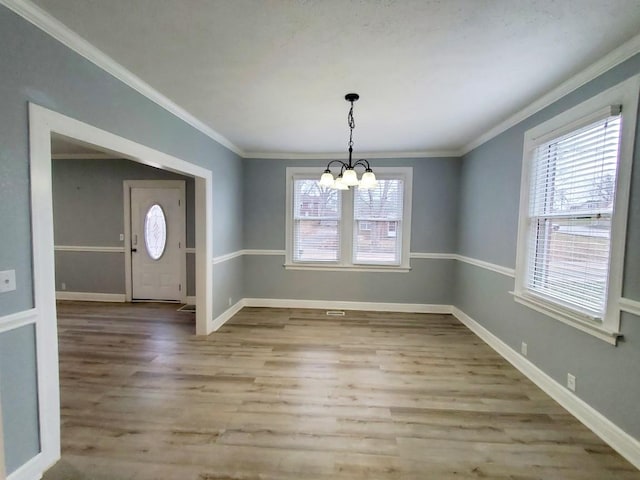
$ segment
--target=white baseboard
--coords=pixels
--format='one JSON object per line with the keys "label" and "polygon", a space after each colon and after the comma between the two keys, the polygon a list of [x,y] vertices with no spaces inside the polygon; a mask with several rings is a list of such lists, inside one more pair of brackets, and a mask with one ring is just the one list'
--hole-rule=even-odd
{"label": "white baseboard", "polygon": [[60,291],[56,291],[56,300],[86,301],[105,302],[125,302],[126,300],[125,294],[98,293],[90,292],[80,292]]}
{"label": "white baseboard", "polygon": [[449,305],[411,304],[389,303],[357,302],[341,301],[306,300],[286,299],[251,298],[244,298],[239,301],[213,320],[209,326],[208,333],[212,333],[221,327],[244,307],[289,308],[330,309],[373,311],[401,312],[408,313],[427,313],[450,314],[453,308]]}
{"label": "white baseboard", "polygon": [[195,305],[196,303],[196,296],[187,296],[185,299],[185,303],[189,305]]}
{"label": "white baseboard", "polygon": [[426,313],[449,314],[453,311],[451,305],[421,304],[386,303],[364,302],[338,301],[312,300],[282,299],[255,298],[244,298],[244,306],[253,307],[288,308],[331,309],[395,312],[414,313]]}
{"label": "white baseboard", "polygon": [[218,330],[221,327],[228,321],[245,306],[245,299],[240,299],[237,303],[230,307],[217,317],[208,325],[207,334],[211,333]]}
{"label": "white baseboard", "polygon": [[41,479],[45,469],[43,457],[41,452],[6,477],[7,480],[37,480]]}
{"label": "white baseboard", "polygon": [[504,358],[587,427],[636,467],[640,470],[640,442],[628,434],[589,405],[544,372],[458,308],[452,307],[452,314]]}

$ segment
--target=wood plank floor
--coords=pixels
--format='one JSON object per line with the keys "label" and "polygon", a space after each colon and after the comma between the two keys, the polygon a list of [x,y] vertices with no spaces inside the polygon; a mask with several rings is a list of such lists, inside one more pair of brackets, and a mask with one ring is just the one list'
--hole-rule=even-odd
{"label": "wood plank floor", "polygon": [[45,475],[44,480],[111,479],[125,480],[376,479],[579,479],[583,480],[640,479],[640,473],[450,315],[348,312],[345,317],[327,317],[323,311],[245,308],[215,334],[205,338],[194,336],[194,314],[176,311],[176,304],[93,304],[66,301],[58,305],[62,410],[62,460]]}

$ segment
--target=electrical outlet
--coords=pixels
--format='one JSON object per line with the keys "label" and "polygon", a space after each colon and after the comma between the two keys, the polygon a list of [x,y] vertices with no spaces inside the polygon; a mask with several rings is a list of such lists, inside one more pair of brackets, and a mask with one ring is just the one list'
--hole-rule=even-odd
{"label": "electrical outlet", "polygon": [[567,376],[567,388],[572,391],[575,392],[576,390],[576,377],[570,373],[568,373]]}
{"label": "electrical outlet", "polygon": [[119,236],[119,240],[122,241],[124,241],[124,235],[122,232]]}
{"label": "electrical outlet", "polygon": [[67,283],[63,282],[61,284],[61,290],[64,290],[62,291],[66,290],[66,284]]}
{"label": "electrical outlet", "polygon": [[527,343],[523,342],[521,344],[521,352],[523,356],[527,356],[528,350],[528,348]]}
{"label": "electrical outlet", "polygon": [[228,300],[228,306],[232,306],[232,297],[229,297]]}
{"label": "electrical outlet", "polygon": [[16,281],[15,270],[7,270],[5,271],[0,271],[0,292],[7,292],[16,290]]}

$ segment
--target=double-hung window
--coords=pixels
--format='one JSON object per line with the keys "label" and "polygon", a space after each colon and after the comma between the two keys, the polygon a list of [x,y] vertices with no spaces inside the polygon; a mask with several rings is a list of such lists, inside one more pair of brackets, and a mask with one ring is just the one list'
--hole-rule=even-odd
{"label": "double-hung window", "polygon": [[518,301],[613,343],[618,335],[619,321],[618,301],[620,297],[633,136],[637,106],[637,88],[626,82],[528,131],[525,136],[515,296]]}
{"label": "double-hung window", "polygon": [[375,170],[378,183],[375,188],[365,190],[355,187],[342,191],[329,188],[319,185],[319,168],[299,168],[289,167],[287,171],[287,268],[312,269],[350,269],[409,270],[409,254],[412,169],[408,167],[398,168],[379,168]]}

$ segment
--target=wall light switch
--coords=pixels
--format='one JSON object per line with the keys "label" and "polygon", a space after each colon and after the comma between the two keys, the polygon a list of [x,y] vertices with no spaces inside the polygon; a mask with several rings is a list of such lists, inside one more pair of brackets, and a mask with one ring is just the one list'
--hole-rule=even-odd
{"label": "wall light switch", "polygon": [[5,271],[0,271],[0,293],[12,291],[16,290],[16,285],[15,270],[7,270]]}

